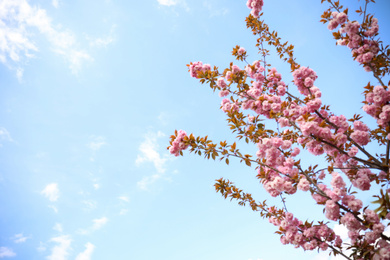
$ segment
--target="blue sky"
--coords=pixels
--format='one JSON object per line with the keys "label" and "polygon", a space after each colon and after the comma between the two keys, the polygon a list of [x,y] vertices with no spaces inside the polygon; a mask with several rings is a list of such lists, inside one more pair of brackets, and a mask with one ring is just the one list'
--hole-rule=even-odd
{"label": "blue sky", "polygon": [[[223,112],[219,110],[220,98],[206,87],[189,77],[185,64],[199,60],[225,69],[234,58],[230,54],[234,46],[241,45],[247,49],[250,62],[258,59],[254,38],[245,25],[245,18],[249,13],[244,0],[143,0],[0,0],[0,258],[9,259],[141,260],[160,259],[215,260],[328,259],[326,253],[321,255],[281,245],[273,227],[250,210],[224,200],[213,189],[214,179],[227,177],[262,201],[268,197],[255,178],[254,170],[234,162],[229,166],[190,155],[176,159],[167,153],[169,137],[176,129],[184,129],[197,135],[209,135],[212,140],[234,140],[227,128]],[[336,46],[326,26],[318,22],[325,6],[316,1],[265,0],[264,10],[266,22],[284,39],[295,45],[297,62],[314,69],[319,77],[316,82],[323,92],[323,102],[331,105],[334,110],[349,116],[361,112],[362,86],[374,79],[352,60],[348,49]],[[301,193],[288,199],[289,209],[303,219],[321,218],[323,211]],[[390,20],[388,13],[390,6],[388,0],[379,0],[368,9],[378,16],[382,41],[389,42]],[[288,65],[271,56],[268,61],[281,72],[286,83],[292,80]],[[270,203],[281,205],[280,200],[271,198]],[[242,147],[253,153],[256,147]]]}

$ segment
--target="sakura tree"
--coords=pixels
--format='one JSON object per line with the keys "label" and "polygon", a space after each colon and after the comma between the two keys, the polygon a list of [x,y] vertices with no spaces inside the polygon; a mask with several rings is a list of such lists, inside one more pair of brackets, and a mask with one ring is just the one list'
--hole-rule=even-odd
{"label": "sakura tree", "polygon": [[[183,150],[188,150],[209,159],[219,159],[229,164],[229,158],[234,157],[254,168],[263,187],[271,196],[291,196],[299,190],[306,192],[324,211],[325,216],[329,221],[301,221],[284,207],[279,208],[255,200],[252,195],[241,190],[230,181],[223,178],[216,180],[215,188],[223,197],[237,200],[240,205],[248,205],[276,227],[282,244],[289,244],[308,250],[326,250],[335,255],[340,255],[347,259],[390,259],[390,238],[384,232],[390,221],[390,203],[389,194],[390,171],[389,167],[390,151],[390,83],[384,83],[390,72],[390,49],[380,41],[378,19],[368,13],[368,4],[375,0],[364,0],[362,6],[351,15],[346,7],[333,0],[320,0],[328,6],[321,18],[321,22],[327,25],[338,45],[345,46],[351,50],[352,58],[374,77],[375,84],[368,83],[364,88],[363,111],[376,120],[375,126],[370,129],[359,113],[350,118],[331,111],[328,105],[321,103],[321,89],[314,84],[318,76],[314,70],[300,65],[294,56],[294,46],[283,41],[262,19],[263,0],[248,0],[247,5],[252,11],[246,19],[247,26],[257,37],[257,45],[261,59],[248,63],[249,56],[243,47],[235,46],[232,53],[235,58],[248,64],[243,68],[233,64],[221,72],[214,66],[200,62],[191,62],[188,66],[191,77],[199,79],[201,83],[206,83],[223,98],[221,108],[226,114],[229,127],[239,140],[256,145],[258,149],[255,155],[241,153],[236,143],[229,144],[225,141],[214,143],[206,137],[197,137],[182,130],[176,131],[171,137],[169,152],[176,156],[183,155]],[[293,78],[292,85],[284,82],[281,74],[265,60],[270,51],[265,48],[266,44],[275,48],[279,57],[290,65]],[[302,162],[309,158],[300,158],[300,153],[303,149],[324,159],[325,168],[318,165],[303,166]],[[360,192],[368,190],[375,191],[375,210],[370,209],[373,205],[364,205],[359,198]],[[336,223],[344,225],[348,230],[349,241],[343,241],[331,227]],[[274,121],[278,127],[267,126],[268,121]],[[289,90],[297,87],[298,95]]]}

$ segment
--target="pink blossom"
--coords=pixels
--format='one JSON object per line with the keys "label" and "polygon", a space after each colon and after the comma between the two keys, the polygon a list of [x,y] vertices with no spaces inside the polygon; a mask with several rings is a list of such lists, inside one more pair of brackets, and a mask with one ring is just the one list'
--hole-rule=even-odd
{"label": "pink blossom", "polygon": [[304,191],[308,191],[310,188],[310,182],[304,177],[302,177],[299,182],[297,188],[300,190]]}
{"label": "pink blossom", "polygon": [[243,55],[246,51],[243,47],[240,47],[237,52],[239,55]]}
{"label": "pink blossom", "polygon": [[187,137],[187,135],[185,131],[183,130],[179,130],[175,139],[172,143],[172,145],[169,149],[169,152],[172,154],[176,156],[179,156],[181,151],[187,149],[188,145],[184,144],[183,142],[185,137]]}
{"label": "pink blossom", "polygon": [[259,17],[259,13],[261,12],[263,5],[263,0],[248,0],[247,3],[247,7],[251,9],[252,9],[251,13],[255,18]]}

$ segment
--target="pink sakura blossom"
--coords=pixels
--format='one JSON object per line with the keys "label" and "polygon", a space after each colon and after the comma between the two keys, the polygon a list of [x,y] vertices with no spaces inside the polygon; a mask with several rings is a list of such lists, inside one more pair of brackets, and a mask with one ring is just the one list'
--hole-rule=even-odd
{"label": "pink sakura blossom", "polygon": [[300,190],[304,191],[308,191],[310,188],[310,182],[304,177],[302,177],[299,182],[297,188]]}
{"label": "pink sakura blossom", "polygon": [[329,30],[333,30],[337,28],[339,25],[343,24],[348,20],[348,16],[343,12],[339,13],[337,12],[333,12],[332,15],[333,19],[329,21],[328,28]]}
{"label": "pink sakura blossom", "polygon": [[224,89],[228,86],[227,85],[223,77],[221,77],[217,79],[217,84],[220,88]]}
{"label": "pink sakura blossom", "polygon": [[333,171],[332,176],[331,184],[333,188],[338,188],[340,189],[345,188],[346,185],[342,178],[338,173],[334,172]]}
{"label": "pink sakura blossom", "polygon": [[338,205],[332,200],[327,200],[325,205],[325,215],[327,218],[331,220],[336,221],[339,219],[340,215],[340,209]]}
{"label": "pink sakura blossom", "polygon": [[330,229],[330,228],[323,224],[307,227],[290,213],[285,213],[285,218],[281,221],[274,219],[270,222],[276,226],[279,226],[283,233],[281,240],[281,244],[291,244],[297,247],[301,247],[305,250],[314,250],[318,248],[325,251],[332,242],[336,247],[340,242],[340,237],[335,235],[334,231]]}
{"label": "pink sakura blossom", "polygon": [[313,87],[313,84],[317,77],[316,73],[311,69],[303,66],[293,72],[294,82],[301,94],[306,95],[306,96],[310,94],[310,88]]}
{"label": "pink sakura blossom", "polygon": [[246,50],[242,47],[240,47],[237,52],[240,56],[241,55],[245,54]]}
{"label": "pink sakura blossom", "polygon": [[221,104],[221,108],[223,111],[227,113],[228,112],[237,111],[239,110],[239,106],[235,103],[230,103],[229,99],[226,98],[222,100]]}
{"label": "pink sakura blossom", "polygon": [[364,35],[368,37],[371,37],[378,33],[379,29],[378,20],[377,18],[373,18],[372,21],[371,26],[370,24],[370,29],[368,29],[368,30],[364,32]]}
{"label": "pink sakura blossom", "polygon": [[252,62],[252,65],[248,65],[245,67],[245,71],[246,71],[248,76],[255,80],[259,83],[261,84],[263,83],[265,78],[263,74],[263,73],[265,70],[265,69],[262,65],[261,67],[261,63],[259,60]]}
{"label": "pink sakura blossom", "polygon": [[169,149],[169,152],[174,155],[177,156],[179,156],[181,151],[187,149],[188,145],[187,145],[183,142],[185,137],[187,137],[187,135],[185,131],[181,130],[179,130],[175,139],[172,143],[172,145]]}
{"label": "pink sakura blossom", "polygon": [[348,153],[349,156],[352,157],[356,156],[356,155],[358,152],[358,148],[354,146],[355,147],[352,147]]}
{"label": "pink sakura blossom", "polygon": [[370,181],[371,183],[370,177],[372,174],[371,170],[367,169],[360,169],[357,173],[355,178],[356,179],[352,180],[353,187],[354,186],[362,190],[369,190],[371,186]]}
{"label": "pink sakura blossom", "polygon": [[228,96],[230,93],[228,90],[222,90],[219,92],[219,96],[222,97]]}
{"label": "pink sakura blossom", "polygon": [[360,145],[367,145],[369,143],[370,139],[370,135],[369,133],[365,131],[355,130],[350,136],[354,141]]}
{"label": "pink sakura blossom", "polygon": [[[363,227],[361,223],[354,217],[352,213],[348,212],[340,219],[340,223],[345,225],[349,231],[358,231],[362,229]],[[352,238],[349,233],[349,236],[352,240]],[[353,234],[352,235],[353,237]]]}
{"label": "pink sakura blossom", "polygon": [[247,3],[247,7],[250,9],[252,9],[251,13],[255,18],[259,17],[259,13],[261,12],[263,5],[263,0],[248,0]]}
{"label": "pink sakura blossom", "polygon": [[203,66],[203,63],[199,61],[200,62],[195,62],[190,64],[189,68],[191,77],[198,78],[200,77],[198,75],[200,71],[201,72],[209,71],[211,70],[211,66],[208,64],[204,64]]}
{"label": "pink sakura blossom", "polygon": [[371,210],[367,208],[367,210],[366,208],[364,212],[365,216],[365,219],[369,222],[375,224],[379,223],[380,221],[379,216],[374,212],[376,211]]}
{"label": "pink sakura blossom", "polygon": [[362,207],[362,201],[358,199],[354,198],[356,197],[352,195],[344,195],[344,197],[342,199],[342,204],[348,207],[352,210],[355,211],[359,211]]}

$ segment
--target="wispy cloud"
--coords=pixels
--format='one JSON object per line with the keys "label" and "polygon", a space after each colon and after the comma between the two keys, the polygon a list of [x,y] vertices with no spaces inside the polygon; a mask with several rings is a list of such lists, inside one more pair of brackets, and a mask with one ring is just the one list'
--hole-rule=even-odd
{"label": "wispy cloud", "polygon": [[[49,41],[54,52],[58,53],[64,57],[73,73],[77,73],[81,67],[82,63],[93,60],[87,52],[78,48],[74,33],[69,30],[59,29],[52,25],[52,20],[47,14],[46,10],[39,7],[30,5],[27,0],[2,0],[0,3],[0,61],[9,67],[16,70],[18,78],[21,78],[23,71],[21,67],[27,60],[35,56],[39,49],[34,42],[34,35],[31,29],[37,29],[40,35],[45,37]],[[59,4],[58,0],[52,0],[52,5],[57,8]]]}
{"label": "wispy cloud", "polygon": [[59,6],[59,1],[57,0],[52,0],[52,5],[56,8],[60,7]]}
{"label": "wispy cloud", "polygon": [[119,215],[126,215],[127,214],[129,210],[127,209],[121,209],[119,213]]}
{"label": "wispy cloud", "polygon": [[213,5],[209,2],[205,1],[204,0],[203,5],[208,11],[210,15],[210,17],[221,16],[225,15],[229,13],[229,11],[228,9],[223,7],[224,8],[218,8]]}
{"label": "wispy cloud", "polygon": [[40,241],[40,245],[36,248],[38,252],[42,252],[46,251],[46,247],[45,243],[41,242]]}
{"label": "wispy cloud", "polygon": [[115,32],[116,25],[113,25],[111,28],[109,35],[102,37],[92,37],[87,35],[86,38],[89,42],[89,44],[91,47],[104,48],[113,43],[116,41]]}
{"label": "wispy cloud", "polygon": [[83,235],[87,235],[95,231],[100,229],[108,222],[108,218],[107,217],[103,217],[101,218],[93,219],[92,221],[93,223],[91,227],[87,229],[80,229],[78,232],[78,233]]}
{"label": "wispy cloud", "polygon": [[125,196],[121,196],[119,197],[118,198],[118,199],[127,203],[130,201],[129,197]]}
{"label": "wispy cloud", "polygon": [[174,6],[179,6],[183,8],[188,12],[190,9],[187,4],[185,0],[157,0],[158,4],[161,6],[173,7]]}
{"label": "wispy cloud", "polygon": [[57,207],[53,205],[49,205],[48,207],[52,209],[55,213],[58,213],[58,208]]}
{"label": "wispy cloud", "polygon": [[22,243],[26,242],[27,239],[29,239],[29,237],[24,236],[23,233],[19,233],[21,234],[16,234],[11,238],[14,242],[15,243]]}
{"label": "wispy cloud", "polygon": [[56,183],[50,183],[52,184],[48,184],[41,192],[41,194],[42,194],[49,199],[49,200],[53,202],[58,200],[59,196],[59,191],[58,184]]}
{"label": "wispy cloud", "polygon": [[92,141],[87,144],[88,147],[93,151],[98,151],[102,146],[107,144],[104,137],[102,136],[91,136]]}
{"label": "wispy cloud", "polygon": [[169,6],[173,6],[178,4],[179,2],[179,0],[157,0],[160,5]]}
{"label": "wispy cloud", "polygon": [[150,176],[144,177],[141,181],[137,182],[137,185],[140,189],[147,190],[150,185],[163,178],[167,179],[164,174],[166,171],[166,165],[165,165],[169,158],[169,154],[160,154],[159,150],[158,139],[165,136],[162,132],[158,131],[157,133],[150,132],[144,136],[144,141],[140,144],[139,149],[140,153],[137,157],[135,162],[137,166],[139,166],[144,163],[152,163],[156,169],[157,173]]}
{"label": "wispy cloud", "polygon": [[[0,127],[0,142],[6,141],[8,142],[12,142],[13,140],[10,134],[7,130],[6,128],[2,127]],[[2,146],[1,142],[0,145],[1,146]]]}
{"label": "wispy cloud", "polygon": [[93,200],[83,200],[82,203],[84,206],[84,210],[90,211],[96,209],[97,207],[97,202]]}
{"label": "wispy cloud", "polygon": [[163,156],[162,157],[158,151],[159,150],[158,139],[158,138],[166,136],[161,132],[159,131],[156,133],[149,133],[145,135],[144,140],[140,145],[139,148],[140,153],[142,153],[137,156],[137,158],[135,162],[137,166],[141,165],[142,163],[149,162],[153,163],[154,166],[159,173],[163,173],[166,171],[165,166],[166,160],[167,162],[167,157],[168,155]]}
{"label": "wispy cloud", "polygon": [[16,252],[15,254],[12,249],[5,247],[0,247],[0,258],[10,257],[14,257],[16,256]]}
{"label": "wispy cloud", "polygon": [[101,228],[108,222],[108,218],[104,217],[101,218],[97,219],[95,219],[93,220],[93,224],[92,228],[93,230],[97,230]]}
{"label": "wispy cloud", "polygon": [[151,176],[147,176],[143,178],[142,179],[142,180],[137,182],[137,187],[143,190],[148,190],[151,185],[163,177],[163,175],[161,174],[155,174]]}
{"label": "wispy cloud", "polygon": [[90,136],[91,141],[87,144],[87,147],[92,150],[92,156],[90,157],[90,161],[94,162],[95,160],[95,158],[96,152],[100,150],[102,146],[107,145],[107,143],[105,139],[105,137],[101,136],[97,136],[91,135],[93,136]]}
{"label": "wispy cloud", "polygon": [[91,243],[88,242],[85,246],[86,250],[77,255],[76,259],[74,260],[90,260],[93,252],[95,248],[95,246]]}
{"label": "wispy cloud", "polygon": [[60,232],[60,233],[63,232],[63,228],[61,224],[60,223],[56,223],[53,228],[53,230]]}
{"label": "wispy cloud", "polygon": [[72,241],[69,236],[68,236],[62,235],[64,236],[53,237],[50,241],[55,243],[58,245],[55,245],[52,249],[51,255],[47,256],[47,259],[50,260],[66,260],[68,255],[69,255],[70,246]]}

